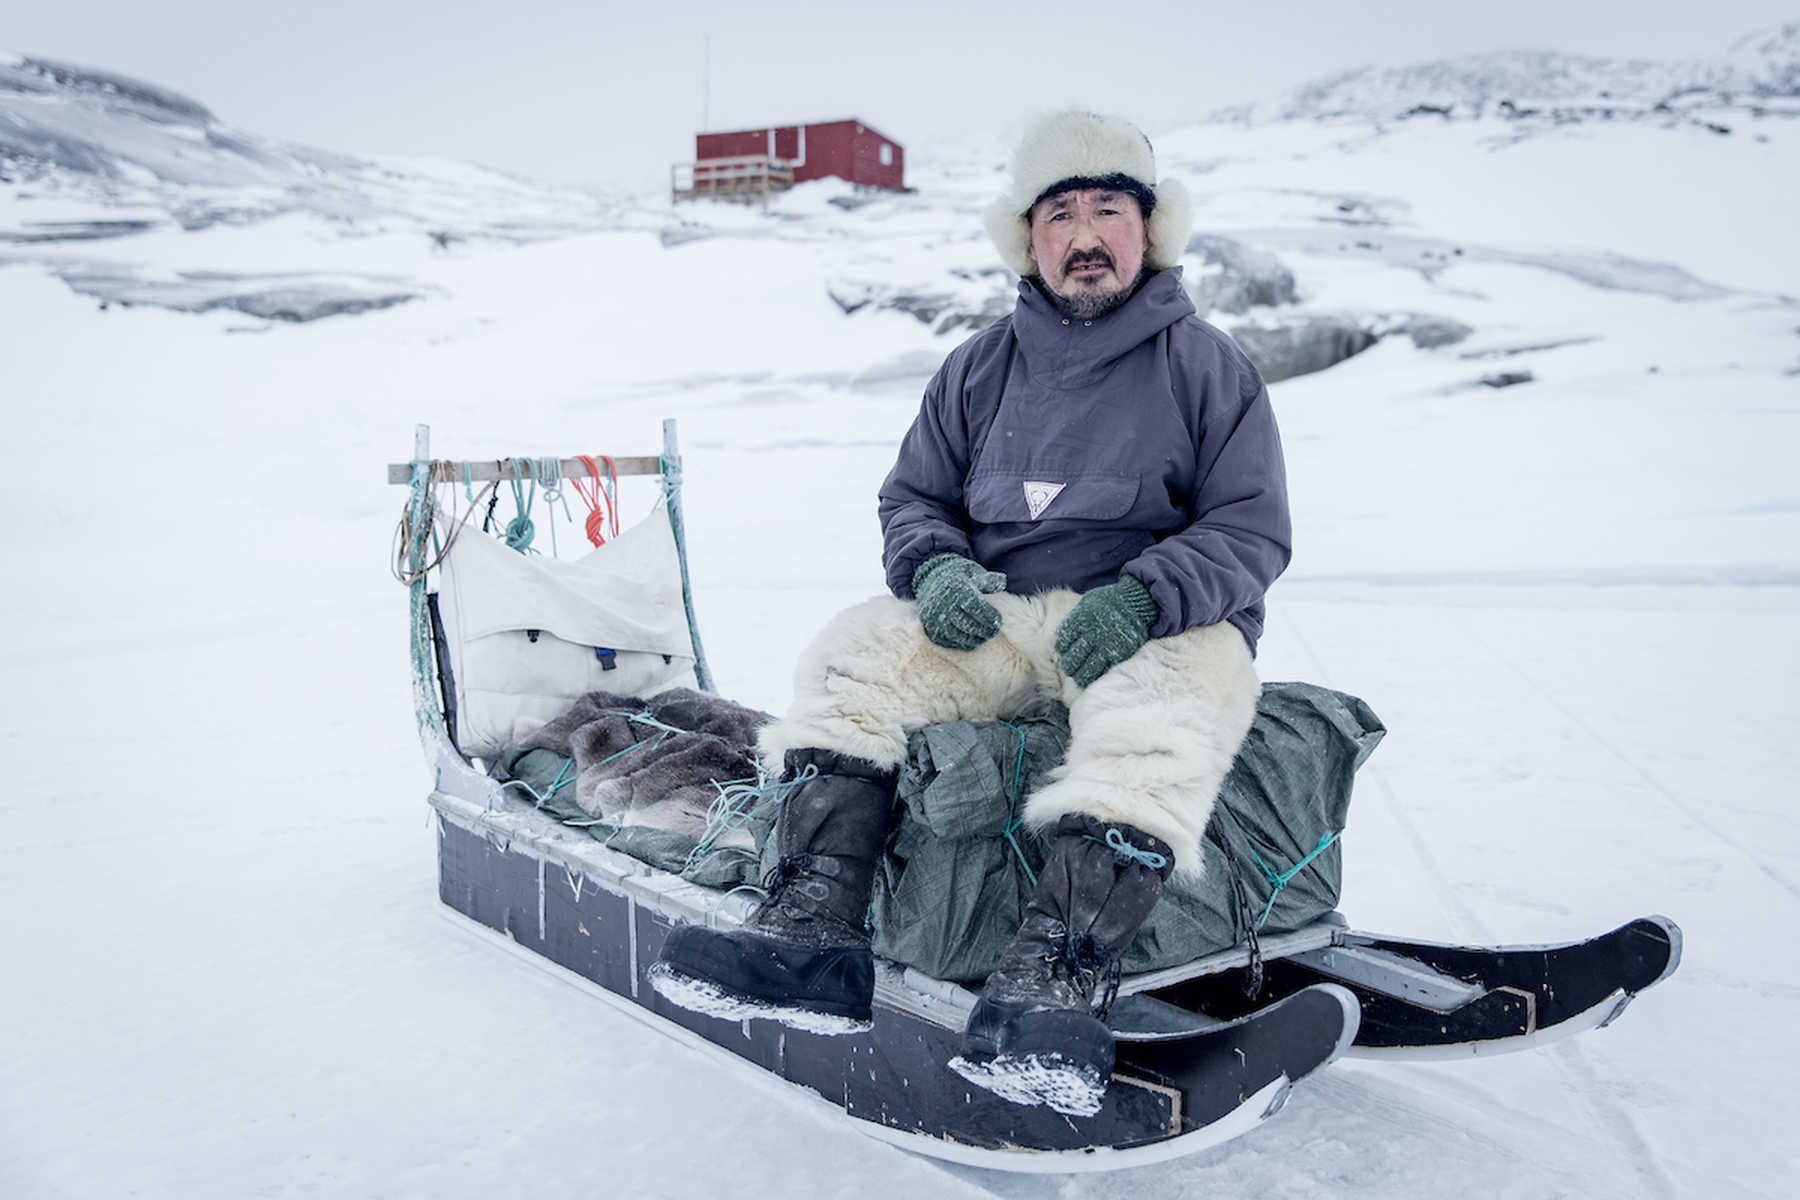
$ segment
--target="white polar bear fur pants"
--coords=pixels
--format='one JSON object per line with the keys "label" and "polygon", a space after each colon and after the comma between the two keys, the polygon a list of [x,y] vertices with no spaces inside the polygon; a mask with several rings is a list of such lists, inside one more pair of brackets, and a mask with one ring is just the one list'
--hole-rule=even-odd
{"label": "white polar bear fur pants", "polygon": [[793,703],[787,717],[763,727],[757,747],[766,770],[779,774],[785,751],[806,746],[859,757],[891,770],[905,762],[908,734],[928,725],[959,720],[988,720],[1029,714],[1056,697],[1071,709],[1071,743],[1064,761],[1028,800],[1025,819],[1047,827],[1069,812],[1128,824],[1164,840],[1174,849],[1176,870],[1200,870],[1200,842],[1222,783],[1252,722],[1260,687],[1242,634],[1227,623],[1193,628],[1171,637],[1153,639],[1083,690],[1058,671],[1053,643],[1057,628],[1079,597],[1062,588],[1031,597],[1001,593],[987,597],[1002,614],[1001,633],[971,652],[939,648],[924,635],[914,602],[880,596],[839,613],[803,653],[796,668]]}

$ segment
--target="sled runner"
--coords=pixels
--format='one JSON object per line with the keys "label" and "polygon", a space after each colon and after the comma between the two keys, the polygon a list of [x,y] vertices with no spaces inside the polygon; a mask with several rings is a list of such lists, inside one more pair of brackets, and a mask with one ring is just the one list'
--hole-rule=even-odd
{"label": "sled runner", "polygon": [[735,927],[755,905],[753,896],[700,886],[601,844],[475,768],[469,741],[486,736],[481,720],[458,721],[457,696],[479,706],[482,692],[453,682],[456,660],[484,671],[482,653],[452,642],[502,637],[520,655],[543,651],[545,670],[605,671],[685,672],[710,690],[687,584],[679,505],[680,469],[672,423],[666,423],[661,457],[616,460],[618,474],[659,475],[664,491],[643,553],[672,572],[660,603],[680,617],[598,631],[549,608],[545,628],[509,629],[481,619],[482,594],[471,572],[448,625],[426,582],[452,565],[429,499],[432,486],[532,478],[554,487],[552,461],[432,464],[421,426],[412,463],[390,467],[390,479],[413,486],[400,541],[401,571],[412,589],[414,696],[421,739],[433,774],[440,899],[459,918],[686,1042],[743,1059],[854,1118],[860,1130],[915,1152],[1000,1170],[1061,1172],[1112,1169],[1186,1155],[1242,1134],[1279,1110],[1294,1085],[1339,1056],[1452,1057],[1523,1049],[1611,1022],[1637,993],[1669,976],[1680,962],[1681,932],[1665,918],[1648,917],[1588,941],[1556,946],[1456,947],[1356,932],[1334,913],[1300,929],[1123,979],[1107,1019],[1117,1041],[1117,1063],[1100,1111],[1084,1118],[1013,1104],[970,1084],[950,1069],[975,992],[892,962],[878,961],[873,1027],[865,1033],[830,1038],[759,1021],[724,1021],[677,1008],[655,992],[648,975],[667,936],[681,923]]}

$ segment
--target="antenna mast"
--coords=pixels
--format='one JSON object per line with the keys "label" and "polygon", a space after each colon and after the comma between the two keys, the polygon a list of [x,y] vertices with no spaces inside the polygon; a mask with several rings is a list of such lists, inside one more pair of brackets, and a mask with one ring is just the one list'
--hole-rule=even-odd
{"label": "antenna mast", "polygon": [[703,112],[701,129],[706,132],[710,127],[710,33],[703,36]]}

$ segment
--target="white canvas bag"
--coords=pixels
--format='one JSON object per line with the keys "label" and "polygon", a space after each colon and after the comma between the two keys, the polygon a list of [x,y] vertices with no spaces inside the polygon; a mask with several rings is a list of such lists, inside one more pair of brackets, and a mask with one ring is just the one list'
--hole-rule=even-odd
{"label": "white canvas bag", "polygon": [[470,527],[456,535],[441,566],[439,602],[454,683],[457,743],[465,755],[490,757],[566,711],[579,696],[594,690],[640,695],[694,682],[694,657],[681,588],[680,565],[666,504],[659,502],[648,517],[580,559],[569,561],[520,553]]}

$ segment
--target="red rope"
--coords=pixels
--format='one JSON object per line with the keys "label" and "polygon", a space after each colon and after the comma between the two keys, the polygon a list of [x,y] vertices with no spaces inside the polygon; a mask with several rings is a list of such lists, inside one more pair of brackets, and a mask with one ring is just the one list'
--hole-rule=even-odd
{"label": "red rope", "polygon": [[582,455],[577,457],[585,467],[590,477],[585,486],[583,479],[571,478],[578,495],[588,511],[585,523],[585,531],[591,543],[597,547],[603,545],[610,525],[610,535],[617,537],[619,530],[617,507],[617,477],[615,465],[609,456],[599,456],[607,467],[608,486],[603,487],[599,468],[594,457]]}

